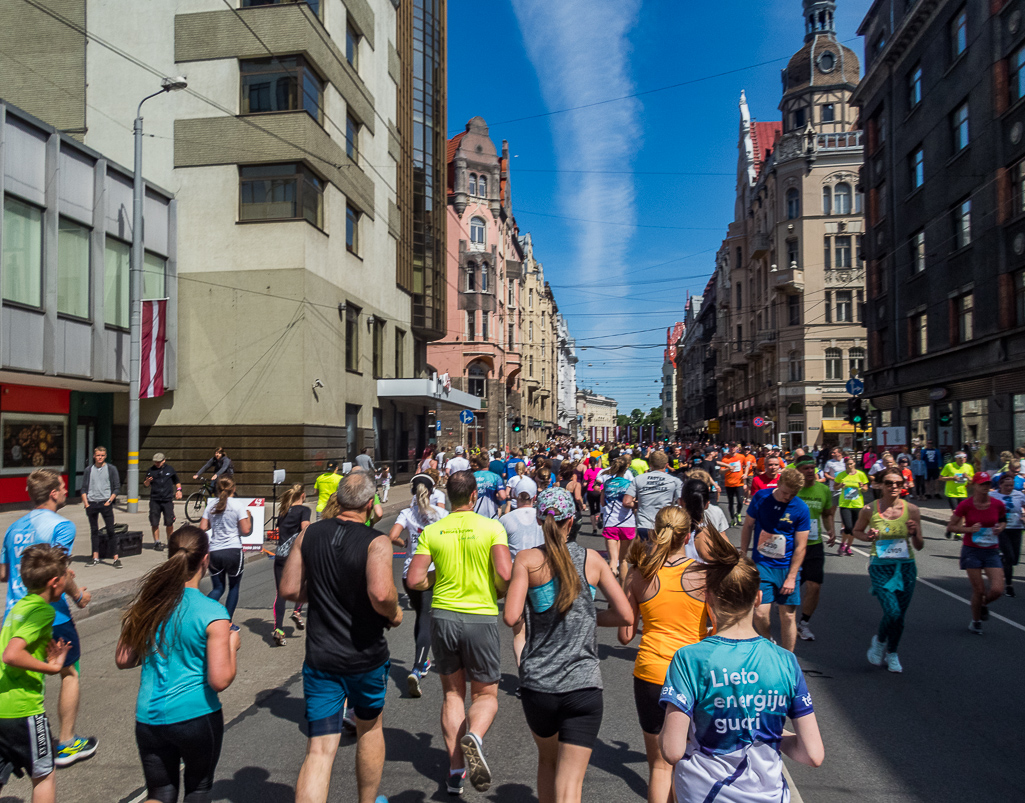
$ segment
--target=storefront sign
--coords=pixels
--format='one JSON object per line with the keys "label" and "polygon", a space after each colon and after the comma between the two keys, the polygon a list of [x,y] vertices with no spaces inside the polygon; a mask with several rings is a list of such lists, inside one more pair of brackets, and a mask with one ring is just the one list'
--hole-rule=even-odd
{"label": "storefront sign", "polygon": [[27,474],[37,469],[46,468],[61,473],[65,472],[67,417],[62,415],[21,413],[0,413],[0,432],[2,436],[2,456],[0,460],[0,474]]}

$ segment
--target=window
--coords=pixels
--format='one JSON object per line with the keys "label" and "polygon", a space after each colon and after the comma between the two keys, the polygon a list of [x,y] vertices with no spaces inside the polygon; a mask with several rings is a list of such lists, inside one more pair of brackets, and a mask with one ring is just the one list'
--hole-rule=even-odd
{"label": "window", "polygon": [[534,291],[532,287],[528,293],[528,303],[529,309],[533,310],[534,302]]}
{"label": "window", "polygon": [[529,375],[532,379],[534,375],[534,358],[532,354],[528,360],[528,366]]}
{"label": "window", "polygon": [[920,230],[912,235],[911,241],[912,271],[914,275],[925,271],[926,265],[925,235],[924,230]]}
{"label": "window", "polygon": [[486,397],[486,370],[478,363],[473,363],[468,370],[468,389],[469,393],[480,398]]}
{"label": "window", "polygon": [[858,235],[856,241],[856,260],[858,268],[863,268],[864,264],[863,235]]}
{"label": "window", "polygon": [[1011,103],[1016,102],[1025,96],[1025,44],[1011,55],[1009,62],[1009,74],[1008,78]]}
{"label": "window", "polygon": [[865,365],[866,353],[864,349],[860,347],[854,347],[849,350],[849,367],[851,375],[861,375],[865,369]]}
{"label": "window", "polygon": [[58,226],[57,307],[58,313],[85,319],[90,318],[90,250],[89,245],[90,229],[61,217]]}
{"label": "window", "polygon": [[826,123],[835,121],[835,104],[832,103],[822,104],[820,114],[821,122]]}
{"label": "window", "polygon": [[476,174],[471,173],[469,176],[469,196],[477,196],[477,178]]}
{"label": "window", "polygon": [[832,262],[831,245],[831,238],[828,236],[824,236],[824,268],[827,270],[831,269]]}
{"label": "window", "polygon": [[5,300],[36,307],[42,306],[42,210],[8,196],[4,198],[3,221],[2,254],[0,258],[2,282],[2,296]]}
{"label": "window", "polygon": [[852,266],[851,259],[851,248],[852,244],[850,235],[840,235],[835,238],[836,258],[835,267],[839,269],[844,268],[849,268]]}
{"label": "window", "polygon": [[481,340],[488,341],[490,333],[489,330],[489,314],[487,310],[481,310]]}
{"label": "window", "polygon": [[[241,7],[249,7],[267,5],[283,4],[288,3],[293,3],[297,0],[242,0]],[[320,15],[320,0],[305,0],[306,3],[319,18]]]}
{"label": "window", "polygon": [[794,125],[794,129],[801,129],[805,127],[807,120],[807,114],[805,109],[801,108],[796,110],[793,115]]}
{"label": "window", "polygon": [[956,305],[958,320],[958,342],[962,343],[966,343],[972,340],[974,335],[973,314],[973,294],[969,293],[962,296],[957,300]]}
{"label": "window", "polygon": [[488,292],[489,283],[489,271],[487,262],[483,262],[481,266],[481,292]]}
{"label": "window", "polygon": [[825,350],[825,372],[827,380],[837,380],[842,378],[842,351],[837,348],[830,348]]}
{"label": "window", "polygon": [[787,258],[787,269],[799,266],[799,242],[796,240],[786,240]]}
{"label": "window", "polygon": [[283,163],[239,167],[240,185],[240,221],[305,220],[318,227],[322,227],[324,182],[302,163]]}
{"label": "window", "polygon": [[823,187],[822,194],[822,213],[827,216],[832,214],[832,188],[828,185]]}
{"label": "window", "polygon": [[358,71],[358,56],[359,44],[361,37],[351,24],[347,24],[346,28],[345,55],[346,59],[353,69]]}
{"label": "window", "polygon": [[788,357],[788,373],[790,382],[795,382],[802,381],[803,377],[803,366],[797,351],[790,351]]}
{"label": "window", "polygon": [[837,183],[834,193],[834,201],[835,213],[839,215],[851,215],[851,186],[845,182]]}
{"label": "window", "polygon": [[1013,166],[1010,171],[1012,184],[1012,208],[1011,213],[1013,218],[1025,212],[1025,160],[1022,160]]}
{"label": "window", "polygon": [[953,214],[954,224],[954,235],[955,250],[967,247],[971,242],[971,200],[970,198],[963,201],[955,207]]}
{"label": "window", "polygon": [[475,292],[476,286],[476,264],[473,262],[469,262],[467,266],[467,292]]}
{"label": "window", "polygon": [[351,305],[347,304],[345,308],[345,342],[346,370],[355,372],[359,372],[359,319],[360,309]]}
{"label": "window", "polygon": [[921,313],[911,317],[911,326],[910,347],[912,356],[922,356],[926,354],[928,350],[927,339],[927,313]]}
{"label": "window", "polygon": [[742,282],[737,281],[736,286],[736,301],[737,309],[739,310],[743,307],[742,300],[743,296],[742,291]]}
{"label": "window", "polygon": [[514,323],[508,323],[508,336],[507,345],[511,350],[515,345],[515,327]]}
{"label": "window", "polygon": [[111,326],[128,329],[130,322],[129,291],[130,263],[130,245],[107,236],[105,254],[104,291],[104,322]]}
{"label": "window", "polygon": [[466,313],[466,319],[467,323],[466,332],[468,341],[474,341],[476,338],[476,310],[468,310]]}
{"label": "window", "polygon": [[786,204],[787,218],[792,220],[800,217],[800,194],[796,188],[789,188],[786,193]]}
{"label": "window", "polygon": [[146,252],[144,256],[142,283],[142,299],[147,300],[159,300],[167,297],[165,286],[166,272],[166,260],[154,254]]}
{"label": "window", "polygon": [[[546,383],[546,370],[544,366],[542,366],[541,373],[541,383],[543,387]],[[543,408],[544,410],[544,402],[542,402]]]}
{"label": "window", "polygon": [[311,67],[304,57],[298,55],[240,60],[241,86],[241,114],[254,114],[274,112],[304,110],[316,120],[322,120],[324,82]]}
{"label": "window", "polygon": [[471,246],[478,250],[483,250],[486,244],[485,233],[485,223],[483,219],[479,217],[472,217],[470,223],[470,238]]}
{"label": "window", "polygon": [[379,378],[384,376],[384,352],[385,322],[375,318],[374,324],[372,328],[372,338],[373,373],[375,378]]}
{"label": "window", "polygon": [[487,198],[487,178],[483,175],[479,177],[478,184],[478,195],[482,198]]}
{"label": "window", "polygon": [[822,411],[822,419],[831,419],[839,417],[837,414],[837,406],[832,403],[826,402],[828,403],[823,404]]}
{"label": "window", "polygon": [[967,12],[966,7],[962,7],[956,14],[952,20],[950,29],[951,43],[952,59],[956,60],[960,55],[964,53],[967,47]]}
{"label": "window", "polygon": [[394,373],[395,378],[403,378],[404,374],[404,358],[405,330],[395,329],[394,364],[395,368]]}
{"label": "window", "polygon": [[736,327],[736,334],[735,351],[741,351],[743,344],[743,327],[740,323]]}
{"label": "window", "polygon": [[959,152],[969,145],[969,113],[968,102],[966,101],[955,110],[952,115],[951,120],[953,143],[953,149],[955,153]]}
{"label": "window", "polygon": [[546,341],[544,337],[542,337],[541,342],[541,358],[544,359],[546,358]]}
{"label": "window", "polygon": [[346,153],[349,159],[358,163],[359,159],[359,140],[360,124],[352,116],[347,114],[346,117]]}
{"label": "window", "polygon": [[887,41],[885,31],[882,31],[872,43],[872,57],[873,59],[879,56],[885,48]]}
{"label": "window", "polygon": [[801,323],[801,296],[797,295],[790,295],[787,297],[788,323],[791,326],[799,326]]}
{"label": "window", "polygon": [[528,336],[529,342],[533,343],[534,337],[534,324],[533,320],[528,322]]}
{"label": "window", "polygon": [[510,279],[508,286],[508,307],[515,307],[516,302],[515,297],[515,285],[514,280]]}
{"label": "window", "polygon": [[853,310],[852,291],[846,290],[836,291],[835,298],[836,323],[848,323],[854,321]]}
{"label": "window", "polygon": [[1016,316],[1016,324],[1020,326],[1025,324],[1025,271],[1019,271],[1014,276],[1014,293]]}
{"label": "window", "polygon": [[922,97],[922,69],[920,63],[913,68],[909,77],[908,100],[909,110],[914,110],[921,103]]}
{"label": "window", "polygon": [[922,187],[924,183],[924,149],[920,146],[911,153],[909,158],[910,178],[910,183],[912,190]]}
{"label": "window", "polygon": [[360,247],[359,226],[361,215],[357,209],[348,203],[346,206],[346,247],[348,251],[358,256]]}

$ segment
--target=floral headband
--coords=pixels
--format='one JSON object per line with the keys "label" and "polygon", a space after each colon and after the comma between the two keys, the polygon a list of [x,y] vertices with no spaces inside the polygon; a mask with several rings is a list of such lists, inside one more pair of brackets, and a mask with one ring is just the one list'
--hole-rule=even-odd
{"label": "floral headband", "polygon": [[543,521],[548,515],[552,515],[556,521],[562,521],[574,517],[576,509],[572,495],[564,489],[559,487],[555,487],[544,490],[539,494],[535,505],[539,522]]}

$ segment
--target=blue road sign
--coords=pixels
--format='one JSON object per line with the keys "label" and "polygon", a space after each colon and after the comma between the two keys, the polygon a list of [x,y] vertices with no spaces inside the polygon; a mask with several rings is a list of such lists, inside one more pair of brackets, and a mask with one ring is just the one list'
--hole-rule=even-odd
{"label": "blue road sign", "polygon": [[848,393],[854,396],[860,396],[864,390],[864,382],[860,379],[853,377],[846,382],[846,389]]}
{"label": "blue road sign", "polygon": [[469,424],[473,423],[475,417],[473,411],[469,410],[463,410],[460,414],[459,419],[462,424]]}
{"label": "blue road sign", "polygon": [[439,421],[437,422],[436,423],[436,433],[440,435],[442,429],[442,425],[440,421]]}

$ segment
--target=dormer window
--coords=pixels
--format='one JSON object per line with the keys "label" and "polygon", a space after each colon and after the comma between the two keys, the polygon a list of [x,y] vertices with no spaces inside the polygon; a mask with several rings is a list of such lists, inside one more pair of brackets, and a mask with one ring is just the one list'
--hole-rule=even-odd
{"label": "dormer window", "polygon": [[476,174],[471,173],[469,176],[469,196],[477,196],[477,178]]}
{"label": "dormer window", "polygon": [[819,56],[819,64],[820,70],[824,73],[829,73],[836,67],[836,57],[832,52],[827,50]]}
{"label": "dormer window", "polygon": [[485,176],[481,175],[478,181],[478,193],[479,197],[486,198],[488,197],[487,190],[487,180]]}

